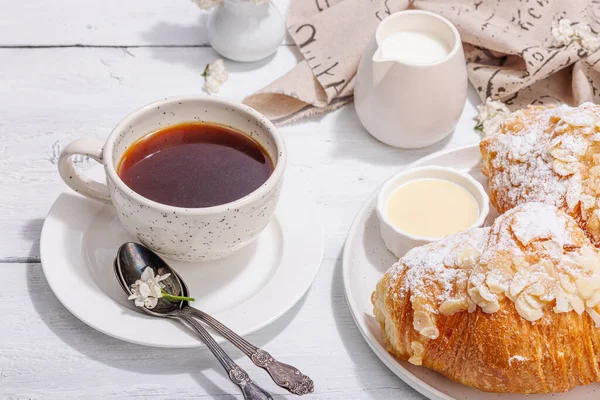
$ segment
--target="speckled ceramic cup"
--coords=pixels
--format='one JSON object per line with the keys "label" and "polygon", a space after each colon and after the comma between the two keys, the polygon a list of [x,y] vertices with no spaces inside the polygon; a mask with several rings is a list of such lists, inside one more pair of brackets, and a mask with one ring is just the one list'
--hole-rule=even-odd
{"label": "speckled ceramic cup", "polygon": [[[278,201],[287,159],[284,141],[275,126],[265,117],[251,108],[240,103],[211,96],[199,95],[167,98],[148,105],[130,114],[117,124],[105,143],[94,139],[79,139],[69,144],[61,154],[58,167],[61,176],[68,186],[84,196],[113,205],[123,226],[141,242],[152,249],[170,258],[186,261],[200,261],[222,258],[245,246],[257,238],[269,222]],[[131,190],[118,176],[116,168],[124,151],[137,140],[151,132],[169,125],[190,121],[211,122],[230,126],[249,135],[262,145],[274,162],[274,171],[264,184],[253,192],[233,202],[213,207],[199,208],[184,208],[169,206],[148,199]],[[87,156],[104,165],[106,177],[106,184],[95,182],[76,169],[71,158],[75,155]]]}

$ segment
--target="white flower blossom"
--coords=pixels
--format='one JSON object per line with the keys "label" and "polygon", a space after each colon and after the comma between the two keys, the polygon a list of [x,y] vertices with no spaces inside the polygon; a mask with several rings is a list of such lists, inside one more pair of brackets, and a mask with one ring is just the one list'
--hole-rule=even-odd
{"label": "white flower blossom", "polygon": [[222,85],[228,80],[228,71],[226,70],[222,59],[219,58],[212,64],[207,65],[207,67],[203,75],[205,76],[205,83],[203,88],[207,93],[212,94],[217,93]]}
{"label": "white flower blossom", "polygon": [[131,287],[132,293],[128,298],[130,300],[135,300],[135,305],[139,307],[144,307],[151,309],[157,305],[158,299],[162,297],[162,289],[158,282],[167,279],[170,275],[170,273],[155,276],[154,271],[151,267],[146,267],[141,275],[141,279],[137,280]]}
{"label": "white flower blossom", "polygon": [[592,31],[590,26],[585,24],[578,24],[574,29],[575,34],[583,48],[590,52],[596,51],[600,46],[600,41],[596,35]]}
{"label": "white flower blossom", "polygon": [[478,114],[476,118],[477,124],[474,129],[481,130],[484,137],[494,134],[502,123],[510,113],[510,111],[504,103],[500,101],[495,101],[490,98],[487,98],[485,104],[477,106]]}
{"label": "white flower blossom", "polygon": [[551,31],[554,38],[554,45],[559,47],[566,46],[576,40],[583,48],[589,52],[594,52],[600,48],[600,40],[596,34],[594,33],[589,25],[581,23],[575,24],[571,21],[563,17],[558,23],[553,23],[552,29]]}
{"label": "white flower blossom", "polygon": [[[200,9],[205,10],[209,10],[221,4],[225,0],[192,0]],[[244,0],[250,2],[251,2],[257,5],[263,4],[268,2],[271,0]]]}
{"label": "white flower blossom", "polygon": [[222,0],[192,0],[200,9],[204,10],[208,10],[222,3],[224,1]]}
{"label": "white flower blossom", "polygon": [[575,31],[570,20],[564,18],[560,20],[559,19],[558,23],[554,22],[552,27],[551,32],[554,38],[554,44],[560,47],[569,45],[575,38]]}

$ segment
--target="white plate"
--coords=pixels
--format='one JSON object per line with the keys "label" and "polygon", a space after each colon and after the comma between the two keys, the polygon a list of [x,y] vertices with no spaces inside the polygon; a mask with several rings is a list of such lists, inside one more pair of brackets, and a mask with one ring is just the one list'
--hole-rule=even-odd
{"label": "white plate", "polygon": [[[241,335],[249,334],[276,320],[298,302],[309,288],[319,270],[324,249],[324,234],[317,207],[305,190],[292,180],[286,178],[274,218],[256,241],[226,259],[202,263],[185,263],[166,259],[184,279],[196,300],[194,306],[212,315]],[[63,305],[78,318],[90,326],[106,334],[129,342],[156,347],[187,348],[203,346],[201,342],[187,329],[177,322],[151,317],[138,312],[132,302],[127,300],[114,275],[112,264],[118,248],[122,243],[136,240],[120,225],[112,206],[101,204],[67,191],[57,198],[44,223],[40,245],[43,270],[51,289]],[[89,173],[94,177],[102,177],[102,167],[95,167]]]}
{"label": "white plate", "polygon": [[[371,294],[380,278],[397,259],[386,248],[379,234],[379,222],[375,212],[377,191],[367,201],[357,215],[350,229],[343,253],[343,279],[346,297],[352,314],[361,333],[371,348],[391,371],[416,390],[433,400],[488,400],[493,399],[514,400],[518,399],[539,400],[545,399],[560,400],[588,400],[597,397],[600,390],[600,384],[596,383],[577,388],[569,392],[541,395],[514,395],[487,393],[454,382],[437,373],[423,367],[415,366],[407,362],[398,360],[386,351],[382,339],[380,328],[373,315],[373,309],[370,299]],[[481,158],[478,144],[440,152],[426,157],[414,163],[410,167],[434,165],[452,167],[468,172],[487,189],[487,180],[480,171]],[[489,225],[498,214],[492,206],[486,225]]]}

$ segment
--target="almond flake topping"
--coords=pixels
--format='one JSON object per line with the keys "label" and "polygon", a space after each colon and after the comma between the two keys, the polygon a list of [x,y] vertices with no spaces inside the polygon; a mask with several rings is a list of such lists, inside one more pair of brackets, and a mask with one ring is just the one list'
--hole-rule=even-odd
{"label": "almond flake topping", "polygon": [[518,314],[527,321],[538,321],[547,313],[575,312],[581,315],[586,312],[595,323],[596,327],[600,328],[600,251],[596,249],[571,217],[552,206],[539,203],[527,203],[513,209],[498,217],[491,228],[472,229],[446,238],[438,242],[412,249],[392,267],[393,273],[389,288],[395,287],[397,280],[403,277],[397,296],[408,298],[413,308],[413,326],[416,334],[411,345],[411,362],[420,365],[423,354],[421,349],[427,341],[437,339],[440,333],[436,325],[438,318],[449,317],[460,312],[474,312],[478,306],[484,313],[495,313],[502,307],[506,307],[506,299],[512,302]]}
{"label": "almond flake topping", "polygon": [[484,139],[485,151],[492,156],[485,170],[489,177],[490,191],[495,192],[503,209],[508,209],[525,202],[543,202],[563,209],[579,221],[595,244],[600,244],[600,214],[593,214],[598,208],[597,200],[600,196],[600,127],[600,107],[590,103],[585,103],[576,108],[563,105],[556,107],[543,107],[531,106],[527,109],[514,112],[503,122],[496,135]]}

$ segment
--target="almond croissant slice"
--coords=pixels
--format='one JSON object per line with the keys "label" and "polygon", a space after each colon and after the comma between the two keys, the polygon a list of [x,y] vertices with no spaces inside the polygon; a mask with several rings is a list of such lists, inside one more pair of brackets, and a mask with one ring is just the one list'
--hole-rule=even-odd
{"label": "almond croissant slice", "polygon": [[596,246],[600,246],[600,141],[600,106],[590,103],[584,103],[578,107],[560,106],[533,106],[511,113],[494,134],[483,139],[480,144],[482,159],[482,171],[489,179],[489,193],[491,202],[499,212],[503,213],[516,206],[527,202],[540,202],[555,206],[566,212],[574,218]]}
{"label": "almond croissant slice", "polygon": [[385,273],[372,296],[375,317],[380,324],[387,350],[400,359],[432,369],[458,382],[485,391],[515,393],[542,393],[566,391],[576,386],[600,381],[600,251],[595,248],[575,220],[555,207],[539,203],[527,203],[516,207],[499,217],[491,228],[472,229],[410,251]]}

